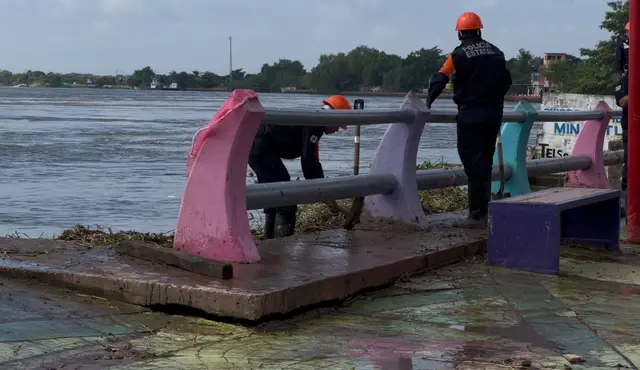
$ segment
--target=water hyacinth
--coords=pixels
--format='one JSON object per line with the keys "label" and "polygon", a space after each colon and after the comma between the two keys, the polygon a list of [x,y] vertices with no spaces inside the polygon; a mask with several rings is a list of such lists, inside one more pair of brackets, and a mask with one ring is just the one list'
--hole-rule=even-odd
{"label": "water hyacinth", "polygon": [[[58,236],[59,240],[74,241],[90,245],[112,245],[121,241],[134,240],[149,242],[168,247],[173,247],[173,233],[145,233],[133,231],[121,231],[115,232],[110,229],[97,226],[92,227],[77,225],[72,228],[65,230]],[[346,216],[341,213],[334,213],[323,203],[311,204],[300,205],[297,221],[296,234],[303,234],[342,228]],[[459,187],[426,190],[419,193],[426,214],[459,211],[467,208],[468,203],[466,190]],[[433,162],[427,161],[417,166],[418,170],[458,168],[460,165],[441,162]],[[351,198],[344,200],[338,200],[338,204],[345,209],[350,209],[352,202]],[[252,230],[254,237],[259,240],[263,239],[263,230],[259,227]]]}

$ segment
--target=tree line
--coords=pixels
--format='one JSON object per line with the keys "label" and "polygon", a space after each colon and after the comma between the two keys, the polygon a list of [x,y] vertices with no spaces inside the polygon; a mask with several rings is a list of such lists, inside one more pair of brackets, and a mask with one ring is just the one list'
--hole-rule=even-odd
{"label": "tree line", "polygon": [[588,94],[604,94],[609,95],[615,93],[615,87],[620,84],[620,74],[614,69],[615,57],[615,48],[626,38],[625,31],[625,26],[629,19],[629,0],[613,1],[607,3],[610,9],[605,14],[604,19],[600,25],[601,29],[607,30],[611,35],[609,39],[598,41],[593,49],[586,48],[580,49],[580,57],[569,55],[566,61],[552,63],[545,71],[551,88],[559,92],[566,92]]}
{"label": "tree line", "polygon": [[[6,70],[0,71],[0,85],[18,85],[52,87],[75,86],[148,88],[153,84],[163,87],[175,83],[182,89],[213,89],[230,90],[238,88],[251,89],[261,92],[280,92],[284,89],[311,90],[321,93],[331,93],[343,91],[377,91],[400,92],[427,89],[430,78],[443,64],[448,54],[436,46],[413,51],[405,58],[366,46],[359,46],[346,53],[326,54],[319,56],[319,63],[309,72],[299,60],[281,59],[273,64],[264,64],[258,73],[246,73],[242,68],[233,70],[231,76],[199,71],[173,71],[168,74],[158,74],[149,65],[128,75],[100,76],[76,73],[64,74],[29,71],[22,73],[12,73]],[[529,90],[534,74],[541,72],[549,82],[549,89],[553,91],[583,93],[612,94],[619,81],[619,75],[613,70],[615,47],[624,37],[624,26],[628,20],[629,10],[628,0],[607,3],[612,10],[606,12],[601,28],[608,30],[612,35],[609,40],[599,41],[593,49],[581,49],[580,57],[569,55],[566,61],[553,62],[547,67],[543,67],[543,58],[521,48],[518,55],[506,61],[512,75],[513,83],[512,94],[526,94]]]}
{"label": "tree line", "polygon": [[[37,87],[106,87],[149,88],[153,83],[161,87],[168,87],[172,82],[185,89],[213,89],[230,90],[238,88],[251,89],[261,92],[280,92],[284,89],[313,90],[322,93],[330,93],[342,91],[364,91],[377,90],[395,92],[401,92],[427,88],[430,77],[440,68],[447,55],[438,47],[414,51],[405,58],[365,46],[359,46],[347,53],[322,55],[317,66],[307,71],[301,62],[296,60],[281,59],[273,64],[264,64],[258,73],[248,73],[240,68],[232,71],[231,76],[199,71],[183,72],[172,71],[168,74],[157,74],[150,65],[135,71],[129,75],[96,75],[76,73],[63,74],[30,70],[23,73],[14,73],[4,70],[0,71],[0,85],[7,86],[23,85]],[[519,56],[508,60],[509,67],[514,77],[514,85],[530,85],[531,72],[540,66],[542,58],[536,57],[526,50],[520,50]]]}

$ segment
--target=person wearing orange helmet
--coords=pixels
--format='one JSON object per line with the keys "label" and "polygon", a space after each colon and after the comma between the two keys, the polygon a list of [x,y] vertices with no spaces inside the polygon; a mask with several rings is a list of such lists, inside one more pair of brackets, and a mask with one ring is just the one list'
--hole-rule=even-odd
{"label": "person wearing orange helmet", "polygon": [[512,83],[511,75],[506,66],[505,56],[501,50],[482,38],[481,31],[483,24],[481,19],[476,13],[468,12],[461,15],[457,21],[456,29],[460,43],[447,58],[443,66],[431,79],[426,103],[429,108],[442,92],[449,81],[453,80],[454,100],[458,107],[457,124],[457,142],[458,152],[468,180],[469,216],[457,225],[463,227],[486,227],[489,203],[491,195],[491,173],[497,138],[502,122],[504,98]]}
{"label": "person wearing orange helmet", "polygon": [[629,38],[630,24],[631,23],[627,22],[625,28],[626,33],[626,37],[618,44],[616,48],[615,61],[615,66],[617,71],[623,75],[628,72],[629,58]]}
{"label": "person wearing orange helmet", "polygon": [[[353,109],[351,104],[344,96],[340,95],[334,95],[323,101],[323,109],[338,110],[349,110]],[[337,126],[337,130],[347,130],[347,126],[341,125]]]}
{"label": "person wearing orange helmet", "polygon": [[[319,158],[318,144],[321,137],[325,134],[333,134],[341,128],[346,129],[346,126],[288,126],[262,123],[259,128],[251,148],[249,159],[249,165],[255,174],[259,183],[290,181],[290,175],[282,160],[300,158],[302,170],[305,179],[316,179],[325,177]],[[297,205],[283,207],[264,209],[265,218],[264,233],[265,239],[290,236],[295,232]],[[337,95],[323,101],[323,109],[351,109],[351,105],[345,97]],[[333,210],[338,210],[336,202],[327,202]]]}

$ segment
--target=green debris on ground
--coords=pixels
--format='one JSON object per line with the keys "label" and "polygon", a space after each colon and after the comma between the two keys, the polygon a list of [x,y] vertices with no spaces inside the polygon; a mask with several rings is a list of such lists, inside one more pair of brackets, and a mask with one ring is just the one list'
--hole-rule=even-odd
{"label": "green debris on ground", "polygon": [[[145,233],[134,231],[119,231],[115,232],[106,227],[77,225],[69,229],[64,230],[56,239],[67,241],[73,241],[91,245],[111,245],[123,241],[135,240],[149,242],[168,247],[173,247],[173,232],[159,233]],[[345,217],[343,213],[333,213],[328,206],[322,203],[317,204],[310,204],[300,205],[297,221],[296,234],[303,234],[342,228]],[[467,193],[465,189],[458,187],[435,189],[420,191],[420,196],[425,212],[430,213],[438,213],[458,211],[467,208]],[[461,167],[459,165],[442,162],[434,162],[426,161],[417,166],[417,170],[450,169]],[[352,199],[337,201],[341,207],[348,210],[352,204]],[[255,239],[263,239],[263,231],[260,227],[252,230]]]}

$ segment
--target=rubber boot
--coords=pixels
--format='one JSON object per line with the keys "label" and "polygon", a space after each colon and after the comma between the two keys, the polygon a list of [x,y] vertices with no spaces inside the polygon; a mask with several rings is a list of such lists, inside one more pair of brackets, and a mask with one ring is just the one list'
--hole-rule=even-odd
{"label": "rubber boot", "polygon": [[275,234],[276,215],[275,210],[270,212],[265,212],[264,234],[264,239],[273,239]]}
{"label": "rubber boot", "polygon": [[488,225],[488,219],[486,215],[479,215],[474,213],[470,213],[467,218],[455,222],[454,227],[460,228],[475,229],[486,229]]}
{"label": "rubber boot", "polygon": [[297,207],[286,207],[286,209],[284,210],[279,209],[276,215],[275,230],[275,238],[281,238],[290,236],[295,233],[296,219]]}
{"label": "rubber boot", "polygon": [[486,229],[488,222],[487,213],[488,215],[488,205],[491,195],[491,182],[479,183],[472,183],[470,182],[467,189],[468,190],[469,208],[469,213],[467,218],[456,222],[453,227],[463,228]]}
{"label": "rubber boot", "polygon": [[291,224],[287,224],[283,225],[279,225],[276,227],[275,234],[276,238],[282,238],[286,237],[291,236],[294,234],[295,230],[295,226]]}

